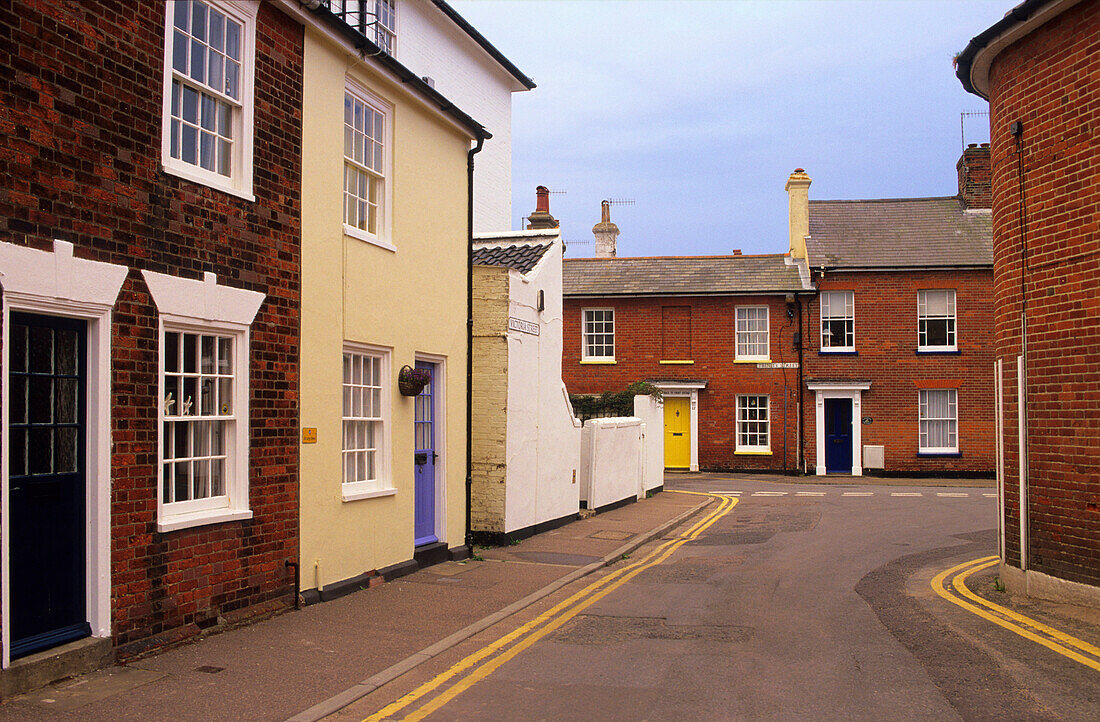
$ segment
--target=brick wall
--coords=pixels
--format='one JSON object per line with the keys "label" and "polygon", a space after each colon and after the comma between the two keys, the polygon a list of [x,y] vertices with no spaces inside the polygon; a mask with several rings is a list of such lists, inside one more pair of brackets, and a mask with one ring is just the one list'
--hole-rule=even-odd
{"label": "brick wall", "polygon": [[[756,363],[735,363],[735,307],[766,305],[769,309],[771,362],[795,362],[799,359],[791,336],[797,329],[797,319],[788,319],[784,297],[778,296],[640,298],[564,299],[564,343],[562,375],[570,394],[593,394],[622,391],[629,383],[641,380],[706,380],[707,386],[699,392],[698,427],[699,466],[703,469],[760,470],[795,470],[798,456],[796,432],[798,385],[798,369],[756,369]],[[736,395],[740,394],[769,395],[771,456],[735,455]],[[615,365],[581,364],[581,317],[583,308],[615,308]],[[668,338],[678,356],[690,349],[691,359],[663,359],[663,319],[670,321]],[[662,360],[692,360],[693,364],[660,364]],[[690,326],[689,339],[683,339],[685,321]]]}
{"label": "brick wall", "polygon": [[[1021,352],[1021,311],[1025,298],[1027,311],[1028,568],[1073,581],[1100,586],[1100,312],[1100,184],[1096,169],[1100,160],[1100,3],[1093,0],[1074,6],[998,54],[990,70],[991,145],[992,149],[996,353],[1004,362],[1005,423],[1004,428],[1006,561],[1020,567],[1018,442],[1016,358]],[[1020,121],[1024,129],[1018,142],[1009,132],[1010,123]],[[1028,258],[1021,285],[1025,234]],[[1026,210],[1026,234],[1022,232],[1021,204]]]}
{"label": "brick wall", "polygon": [[[806,378],[870,380],[870,389],[862,393],[861,415],[872,420],[861,427],[863,445],[885,445],[885,473],[932,475],[993,475],[995,466],[992,370],[993,358],[990,310],[992,303],[992,273],[986,269],[961,271],[831,272],[817,282],[819,290],[854,290],[856,355],[821,355],[820,298],[815,296],[807,303],[805,370]],[[918,396],[920,388],[957,388],[959,457],[918,457],[919,435]],[[956,289],[956,333],[958,354],[917,354],[917,294],[920,289]],[[806,459],[809,470],[815,468],[817,451],[811,391],[806,410]]]}
{"label": "brick wall", "polygon": [[[266,2],[259,7],[256,53],[254,203],[165,174],[160,165],[164,6],[159,2],[65,2],[23,0],[0,7],[0,131],[6,140],[0,152],[0,241],[50,250],[54,237],[73,242],[76,256],[124,265],[131,269],[115,308],[112,353],[112,617],[114,637],[123,657],[293,602],[293,580],[283,561],[297,559],[297,423],[299,310],[300,136],[302,28]],[[251,329],[250,506],[255,518],[161,534],[157,532],[157,311],[139,273],[142,269],[196,279],[209,270],[224,284],[267,294]]]}
{"label": "brick wall", "polygon": [[507,459],[508,339],[507,334],[510,277],[508,268],[479,266],[474,269],[474,303],[472,403],[473,411],[471,481],[471,531],[504,533]]}

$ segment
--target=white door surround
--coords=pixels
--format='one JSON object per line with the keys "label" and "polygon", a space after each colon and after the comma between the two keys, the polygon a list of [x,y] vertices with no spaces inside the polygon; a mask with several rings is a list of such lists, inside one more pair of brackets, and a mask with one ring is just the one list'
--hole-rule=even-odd
{"label": "white door surround", "polygon": [[862,452],[861,393],[870,389],[871,381],[807,381],[807,388],[816,393],[815,410],[816,474],[822,476],[826,475],[825,454],[825,428],[824,411],[825,399],[829,398],[850,399],[852,403],[852,476],[862,476]]}
{"label": "white door surround", "polygon": [[661,391],[663,397],[688,397],[690,413],[690,456],[689,471],[699,471],[698,454],[698,392],[706,387],[707,381],[651,381],[650,383]]}
{"label": "white door surround", "polygon": [[3,461],[0,465],[0,505],[2,512],[0,551],[0,582],[3,588],[2,604],[3,626],[2,666],[10,666],[9,515],[9,434],[6,411],[10,407],[8,383],[11,313],[26,312],[85,320],[87,324],[86,487],[86,610],[93,637],[105,638],[111,635],[110,607],[111,587],[110,562],[110,457],[111,417],[110,371],[111,367],[112,308],[129,269],[123,266],[75,258],[72,243],[55,240],[52,253],[7,243],[0,243],[0,284],[4,291],[2,315],[3,324],[2,389],[4,416],[0,445]]}

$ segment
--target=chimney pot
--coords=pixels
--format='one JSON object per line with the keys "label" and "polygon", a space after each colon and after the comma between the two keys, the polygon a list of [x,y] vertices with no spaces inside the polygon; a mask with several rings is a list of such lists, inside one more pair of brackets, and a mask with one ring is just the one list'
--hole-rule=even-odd
{"label": "chimney pot", "polygon": [[788,178],[785,189],[789,197],[789,253],[794,258],[807,259],[806,238],[809,233],[809,223],[808,190],[812,180],[802,168],[797,168]]}
{"label": "chimney pot", "polygon": [[607,199],[601,202],[601,221],[592,228],[595,239],[595,258],[612,258],[617,256],[616,242],[619,231],[618,227],[610,221],[610,204]]}
{"label": "chimney pot", "polygon": [[549,189],[541,185],[536,187],[536,209],[528,218],[527,230],[538,229],[551,229],[559,227],[559,222],[549,213]]}

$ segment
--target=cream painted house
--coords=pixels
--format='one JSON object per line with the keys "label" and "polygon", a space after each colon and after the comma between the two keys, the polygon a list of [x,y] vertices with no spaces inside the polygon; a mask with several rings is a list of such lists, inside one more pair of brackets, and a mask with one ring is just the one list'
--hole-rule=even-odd
{"label": "cream painted house", "polygon": [[[308,18],[304,37],[302,227],[300,586],[307,601],[326,600],[368,585],[374,577],[392,578],[427,563],[466,555],[466,484],[468,224],[468,151],[491,134],[375,42],[400,44],[406,39],[363,33],[337,3],[324,3],[295,10]],[[432,380],[417,396],[401,395],[397,378],[405,366],[429,370]]]}

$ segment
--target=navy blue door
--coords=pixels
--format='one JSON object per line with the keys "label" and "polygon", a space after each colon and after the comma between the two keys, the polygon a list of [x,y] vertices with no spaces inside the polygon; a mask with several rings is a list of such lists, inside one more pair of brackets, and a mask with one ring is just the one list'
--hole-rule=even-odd
{"label": "navy blue door", "polygon": [[827,473],[852,473],[852,399],[826,399],[824,401],[825,431],[825,464]]}
{"label": "navy blue door", "polygon": [[436,533],[436,491],[435,476],[436,448],[435,409],[436,369],[434,364],[423,362],[416,362],[416,368],[431,371],[432,379],[415,398],[414,423],[414,464],[415,468],[414,513],[414,544],[418,546],[438,541]]}
{"label": "navy blue door", "polygon": [[85,405],[86,323],[76,320],[16,313],[12,315],[9,355],[9,492],[11,619],[11,657],[17,657],[90,635],[85,606]]}

